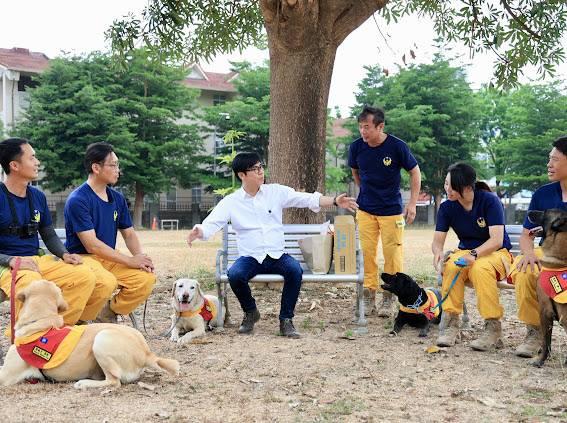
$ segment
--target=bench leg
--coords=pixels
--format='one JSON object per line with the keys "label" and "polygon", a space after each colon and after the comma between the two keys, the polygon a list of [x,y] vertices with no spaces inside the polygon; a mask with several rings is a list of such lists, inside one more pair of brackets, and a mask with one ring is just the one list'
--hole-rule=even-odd
{"label": "bench leg", "polygon": [[219,308],[217,318],[217,328],[222,329],[224,328],[223,309],[224,305],[226,304],[225,299],[225,297],[226,293],[223,293],[221,279],[217,280],[217,294],[219,301]]}
{"label": "bench leg", "polygon": [[357,324],[359,327],[357,331],[359,333],[367,333],[367,321],[365,315],[364,303],[363,294],[363,280],[359,280],[357,283],[357,300],[356,298],[357,303],[358,317]]}

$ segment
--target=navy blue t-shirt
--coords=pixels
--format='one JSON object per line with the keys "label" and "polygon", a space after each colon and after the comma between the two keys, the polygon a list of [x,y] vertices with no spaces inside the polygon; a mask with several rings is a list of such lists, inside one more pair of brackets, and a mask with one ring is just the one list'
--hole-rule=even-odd
{"label": "navy blue t-shirt", "polygon": [[[36,188],[29,185],[27,195],[31,195],[33,208],[33,213],[30,214],[29,205],[29,201],[27,197],[19,197],[11,193],[9,194],[13,201],[19,226],[29,223],[31,219],[38,224],[40,228],[52,225],[52,222],[45,195]],[[39,244],[39,238],[37,234],[28,238],[22,238],[18,235],[0,235],[0,253],[12,256],[34,256],[38,254]],[[8,228],[12,223],[12,216],[7,196],[3,189],[0,189],[0,228]]]}
{"label": "navy blue t-shirt", "polygon": [[94,229],[98,239],[110,247],[115,249],[118,229],[125,229],[132,226],[131,218],[124,196],[112,188],[107,187],[108,202],[102,200],[87,183],[83,184],[73,191],[68,198],[64,209],[66,233],[66,247],[70,253],[84,254],[88,253],[76,233]]}
{"label": "navy blue t-shirt", "polygon": [[[489,227],[492,226],[505,225],[504,214],[504,209],[498,197],[493,193],[481,190],[475,190],[472,211],[466,211],[458,201],[446,201],[441,204],[437,217],[436,231],[445,232],[452,228],[458,236],[460,242],[458,248],[466,250],[474,249],[480,246],[490,238]],[[508,235],[504,228],[504,238],[502,247],[510,250],[512,246]]]}
{"label": "navy blue t-shirt", "polygon": [[368,213],[379,216],[388,216],[401,214],[403,205],[400,189],[401,173],[402,168],[408,171],[416,166],[417,162],[406,143],[395,136],[388,134],[384,142],[376,147],[370,147],[361,137],[351,144],[349,150],[348,165],[352,168],[358,170],[360,181],[360,192],[357,200],[360,209]]}
{"label": "navy blue t-shirt", "polygon": [[[547,184],[537,189],[532,196],[528,210],[535,210],[544,211],[550,209],[560,209],[567,210],[567,203],[563,202],[560,182],[552,182],[554,183]],[[526,214],[523,227],[529,230],[537,226],[537,225],[530,222]]]}

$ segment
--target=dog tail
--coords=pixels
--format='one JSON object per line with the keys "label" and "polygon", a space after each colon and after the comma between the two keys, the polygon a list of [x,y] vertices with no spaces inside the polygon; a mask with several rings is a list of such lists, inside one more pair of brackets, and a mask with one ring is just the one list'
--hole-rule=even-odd
{"label": "dog tail", "polygon": [[149,367],[151,367],[160,370],[165,371],[172,376],[179,376],[180,372],[180,365],[178,361],[173,359],[168,359],[156,356],[155,356],[150,359]]}

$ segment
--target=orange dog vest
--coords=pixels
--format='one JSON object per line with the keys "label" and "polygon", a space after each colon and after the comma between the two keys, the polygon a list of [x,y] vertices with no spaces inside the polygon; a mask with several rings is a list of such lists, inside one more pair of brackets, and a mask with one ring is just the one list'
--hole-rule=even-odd
{"label": "orange dog vest", "polygon": [[412,314],[424,314],[429,321],[439,316],[440,312],[440,308],[438,305],[439,302],[436,293],[432,290],[426,287],[425,292],[427,293],[428,299],[425,303],[417,308],[413,308],[401,305],[400,305],[399,309],[404,312]]}
{"label": "orange dog vest", "polygon": [[567,268],[553,269],[543,267],[540,273],[539,280],[541,287],[546,294],[555,301],[559,303],[567,303]]}
{"label": "orange dog vest", "polygon": [[52,328],[47,331],[39,332],[28,336],[16,338],[15,343],[17,351],[20,356],[25,362],[34,367],[40,369],[52,369],[62,364],[70,355],[76,346],[85,330],[87,326],[72,326],[74,327]]}

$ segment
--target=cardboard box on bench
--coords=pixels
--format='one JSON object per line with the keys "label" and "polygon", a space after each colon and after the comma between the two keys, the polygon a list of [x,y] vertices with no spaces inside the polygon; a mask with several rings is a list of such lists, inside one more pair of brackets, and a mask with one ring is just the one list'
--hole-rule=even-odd
{"label": "cardboard box on bench", "polygon": [[335,274],[356,274],[356,250],[355,245],[356,241],[355,222],[353,216],[347,215],[340,216],[336,216],[334,222],[334,252]]}

